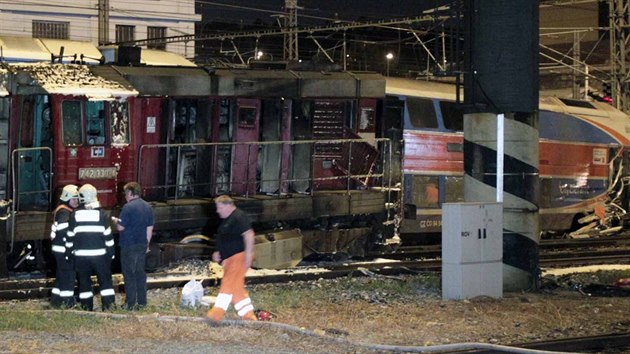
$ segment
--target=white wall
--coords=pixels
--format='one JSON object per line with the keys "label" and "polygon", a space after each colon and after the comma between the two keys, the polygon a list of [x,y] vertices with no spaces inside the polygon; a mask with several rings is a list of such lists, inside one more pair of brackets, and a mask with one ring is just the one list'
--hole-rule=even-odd
{"label": "white wall", "polygon": [[[0,6],[0,35],[21,36],[32,36],[32,20],[70,22],[69,36],[71,40],[90,41],[96,45],[98,44],[98,21],[97,0],[15,0],[10,4],[3,2]],[[194,27],[195,21],[201,21],[201,15],[194,14],[194,0],[139,0],[135,1],[121,0],[110,0],[109,40],[114,42],[116,25],[135,25],[135,40],[146,39],[147,31],[147,26],[167,27],[167,36],[176,36],[186,34],[194,34]],[[189,58],[194,58],[194,42],[184,43],[167,43],[167,50],[183,55]]]}

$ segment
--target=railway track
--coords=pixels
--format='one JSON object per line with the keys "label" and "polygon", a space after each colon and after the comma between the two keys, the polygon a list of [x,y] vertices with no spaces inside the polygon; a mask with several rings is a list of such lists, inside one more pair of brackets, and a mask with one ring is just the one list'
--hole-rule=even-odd
{"label": "railway track", "polygon": [[[279,283],[294,281],[309,281],[323,278],[328,279],[351,275],[360,276],[377,274],[382,275],[396,275],[430,271],[436,272],[441,270],[441,260],[435,257],[430,259],[431,251],[416,259],[399,259],[359,262],[351,262],[322,264],[314,266],[297,267],[280,271],[258,273],[247,278],[248,284]],[[540,266],[546,268],[589,265],[598,264],[630,264],[630,248],[621,247],[596,250],[579,250],[555,252],[542,252],[540,259]],[[22,300],[48,297],[54,281],[52,278],[37,279],[9,280],[0,281],[0,301],[9,300]],[[187,272],[171,273],[149,273],[148,285],[149,289],[180,287],[190,280],[191,274]],[[217,276],[199,279],[206,286],[216,286],[221,282]],[[114,287],[123,290],[123,276],[117,273],[114,277]]]}
{"label": "railway track", "polygon": [[[604,238],[582,239],[552,239],[542,240],[539,245],[540,253],[547,254],[564,250],[596,249],[607,248],[630,248],[630,235],[619,236]],[[441,257],[441,249],[440,245],[415,245],[413,246],[402,246],[394,253],[386,258],[394,259],[417,258]]]}
{"label": "railway track", "polygon": [[[604,335],[582,337],[570,338],[559,340],[524,343],[514,345],[511,347],[545,351],[552,351],[560,353],[628,353],[630,350],[630,333],[613,333]],[[475,350],[455,351],[452,353],[482,354],[499,353],[503,352],[496,349],[488,350],[480,349]]]}

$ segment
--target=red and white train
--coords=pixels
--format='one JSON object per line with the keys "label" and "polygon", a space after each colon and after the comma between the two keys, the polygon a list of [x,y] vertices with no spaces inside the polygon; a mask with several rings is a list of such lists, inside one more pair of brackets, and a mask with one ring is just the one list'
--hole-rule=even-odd
{"label": "red and white train", "polygon": [[[630,153],[630,122],[627,115],[606,103],[551,97],[541,97],[539,108],[539,133],[540,222],[542,232],[567,231],[580,226],[578,219],[605,201],[614,200],[615,205],[626,210],[628,206],[625,184],[629,175]],[[387,116],[400,116],[404,143],[402,151],[403,191],[403,202],[408,209],[400,230],[401,234],[422,234],[440,232],[441,221],[440,204],[447,202],[463,202],[463,179],[464,169],[463,146],[463,115],[454,102],[456,98],[454,86],[422,81],[388,78],[386,110],[392,111]]]}

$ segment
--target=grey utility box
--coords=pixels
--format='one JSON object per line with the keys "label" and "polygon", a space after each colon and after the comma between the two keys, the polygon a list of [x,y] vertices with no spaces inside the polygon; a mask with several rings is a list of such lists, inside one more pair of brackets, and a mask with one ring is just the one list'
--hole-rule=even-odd
{"label": "grey utility box", "polygon": [[496,298],[501,298],[503,294],[503,283],[502,266],[503,254],[503,216],[501,203],[444,203],[442,207],[442,295],[443,299],[464,299],[479,296],[488,296]]}

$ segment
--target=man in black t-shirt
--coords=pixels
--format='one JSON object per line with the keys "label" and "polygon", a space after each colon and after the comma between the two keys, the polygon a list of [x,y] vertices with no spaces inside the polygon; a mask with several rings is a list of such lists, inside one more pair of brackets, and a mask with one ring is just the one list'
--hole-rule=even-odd
{"label": "man in black t-shirt", "polygon": [[213,261],[220,263],[224,269],[224,274],[216,301],[213,307],[207,314],[211,321],[221,321],[231,302],[235,309],[243,320],[257,320],[251,300],[244,286],[246,273],[253,261],[254,232],[251,225],[251,218],[244,212],[236,207],[233,200],[228,196],[223,195],[215,199],[217,213],[222,220],[217,230],[216,241],[218,249],[212,255]]}

